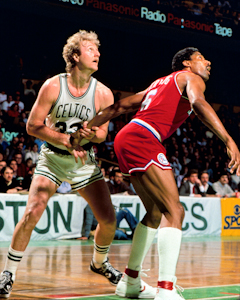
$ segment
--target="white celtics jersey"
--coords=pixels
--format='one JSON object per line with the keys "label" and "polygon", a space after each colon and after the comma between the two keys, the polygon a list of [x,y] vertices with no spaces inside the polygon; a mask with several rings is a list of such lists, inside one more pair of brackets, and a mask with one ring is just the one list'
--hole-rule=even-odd
{"label": "white celtics jersey", "polygon": [[[78,97],[73,96],[70,92],[68,88],[67,81],[67,73],[62,73],[64,74],[59,74],[60,86],[60,92],[58,98],[55,103],[50,110],[45,120],[46,126],[56,131],[69,134],[79,129],[84,121],[89,121],[96,115],[95,104],[95,93],[97,82],[95,78],[91,77],[89,86],[86,92],[82,96]],[[66,150],[65,146],[58,145],[54,145],[55,147]],[[81,144],[82,145],[88,142],[87,140],[83,140]]]}

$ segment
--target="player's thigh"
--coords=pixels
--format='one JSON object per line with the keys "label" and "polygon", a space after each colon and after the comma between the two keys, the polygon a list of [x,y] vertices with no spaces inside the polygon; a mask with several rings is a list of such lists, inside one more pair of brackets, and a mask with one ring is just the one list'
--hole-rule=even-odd
{"label": "player's thigh", "polygon": [[179,195],[176,183],[173,174],[172,170],[164,170],[153,164],[148,168],[146,172],[142,173],[135,173],[138,179],[144,190],[144,193],[147,194],[157,206],[162,213],[167,211],[169,212],[173,210],[178,206],[179,202]]}
{"label": "player's thigh", "polygon": [[152,227],[156,228],[158,227],[161,220],[162,214],[159,209],[155,202],[153,200],[151,196],[143,184],[140,177],[145,173],[139,173],[140,176],[131,176],[130,179],[133,185],[135,190],[143,203],[144,206],[147,212],[142,221],[143,224]]}
{"label": "player's thigh", "polygon": [[115,216],[115,212],[112,203],[110,195],[109,190],[104,180],[103,179],[101,180],[95,181],[95,182],[83,188],[78,191],[83,198],[87,201],[92,210],[94,215],[98,222],[111,223],[115,222],[116,217]]}

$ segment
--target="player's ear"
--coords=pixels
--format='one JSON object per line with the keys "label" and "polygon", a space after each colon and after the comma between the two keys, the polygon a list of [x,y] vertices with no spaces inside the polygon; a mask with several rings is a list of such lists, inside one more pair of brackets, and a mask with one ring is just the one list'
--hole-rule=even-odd
{"label": "player's ear", "polygon": [[79,60],[79,55],[76,53],[73,54],[73,59],[78,62]]}
{"label": "player's ear", "polygon": [[191,64],[189,60],[185,60],[181,63],[185,66],[183,67],[189,67]]}

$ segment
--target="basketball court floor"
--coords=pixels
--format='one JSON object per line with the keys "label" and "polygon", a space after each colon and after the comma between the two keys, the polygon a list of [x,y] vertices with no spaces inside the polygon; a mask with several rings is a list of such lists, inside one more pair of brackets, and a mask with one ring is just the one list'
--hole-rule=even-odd
{"label": "basketball court floor", "polygon": [[[31,241],[21,262],[10,298],[10,300],[31,299],[54,299],[117,300],[124,299],[114,295],[115,287],[110,285],[105,278],[90,271],[89,266],[92,257],[93,247],[93,241],[67,240],[61,240],[59,241]],[[179,261],[177,268],[178,285],[184,288],[183,295],[185,299],[198,300],[240,299],[240,237],[225,238],[215,237],[199,237],[197,238],[183,238]],[[127,262],[131,247],[131,242],[127,241],[114,241],[109,253],[110,262],[116,268],[123,271]],[[142,277],[149,285],[156,286],[158,273],[158,260],[157,245],[156,241],[152,246],[143,264],[143,268],[148,277]],[[6,256],[10,242],[0,242],[0,269],[2,270],[4,266]]]}

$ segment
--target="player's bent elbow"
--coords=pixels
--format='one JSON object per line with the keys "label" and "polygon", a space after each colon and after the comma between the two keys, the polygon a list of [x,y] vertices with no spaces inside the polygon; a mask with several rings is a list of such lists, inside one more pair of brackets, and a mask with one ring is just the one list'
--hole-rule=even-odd
{"label": "player's bent elbow", "polygon": [[40,126],[37,126],[36,124],[29,122],[27,122],[26,126],[26,130],[28,135],[36,136],[36,135],[39,130]]}

